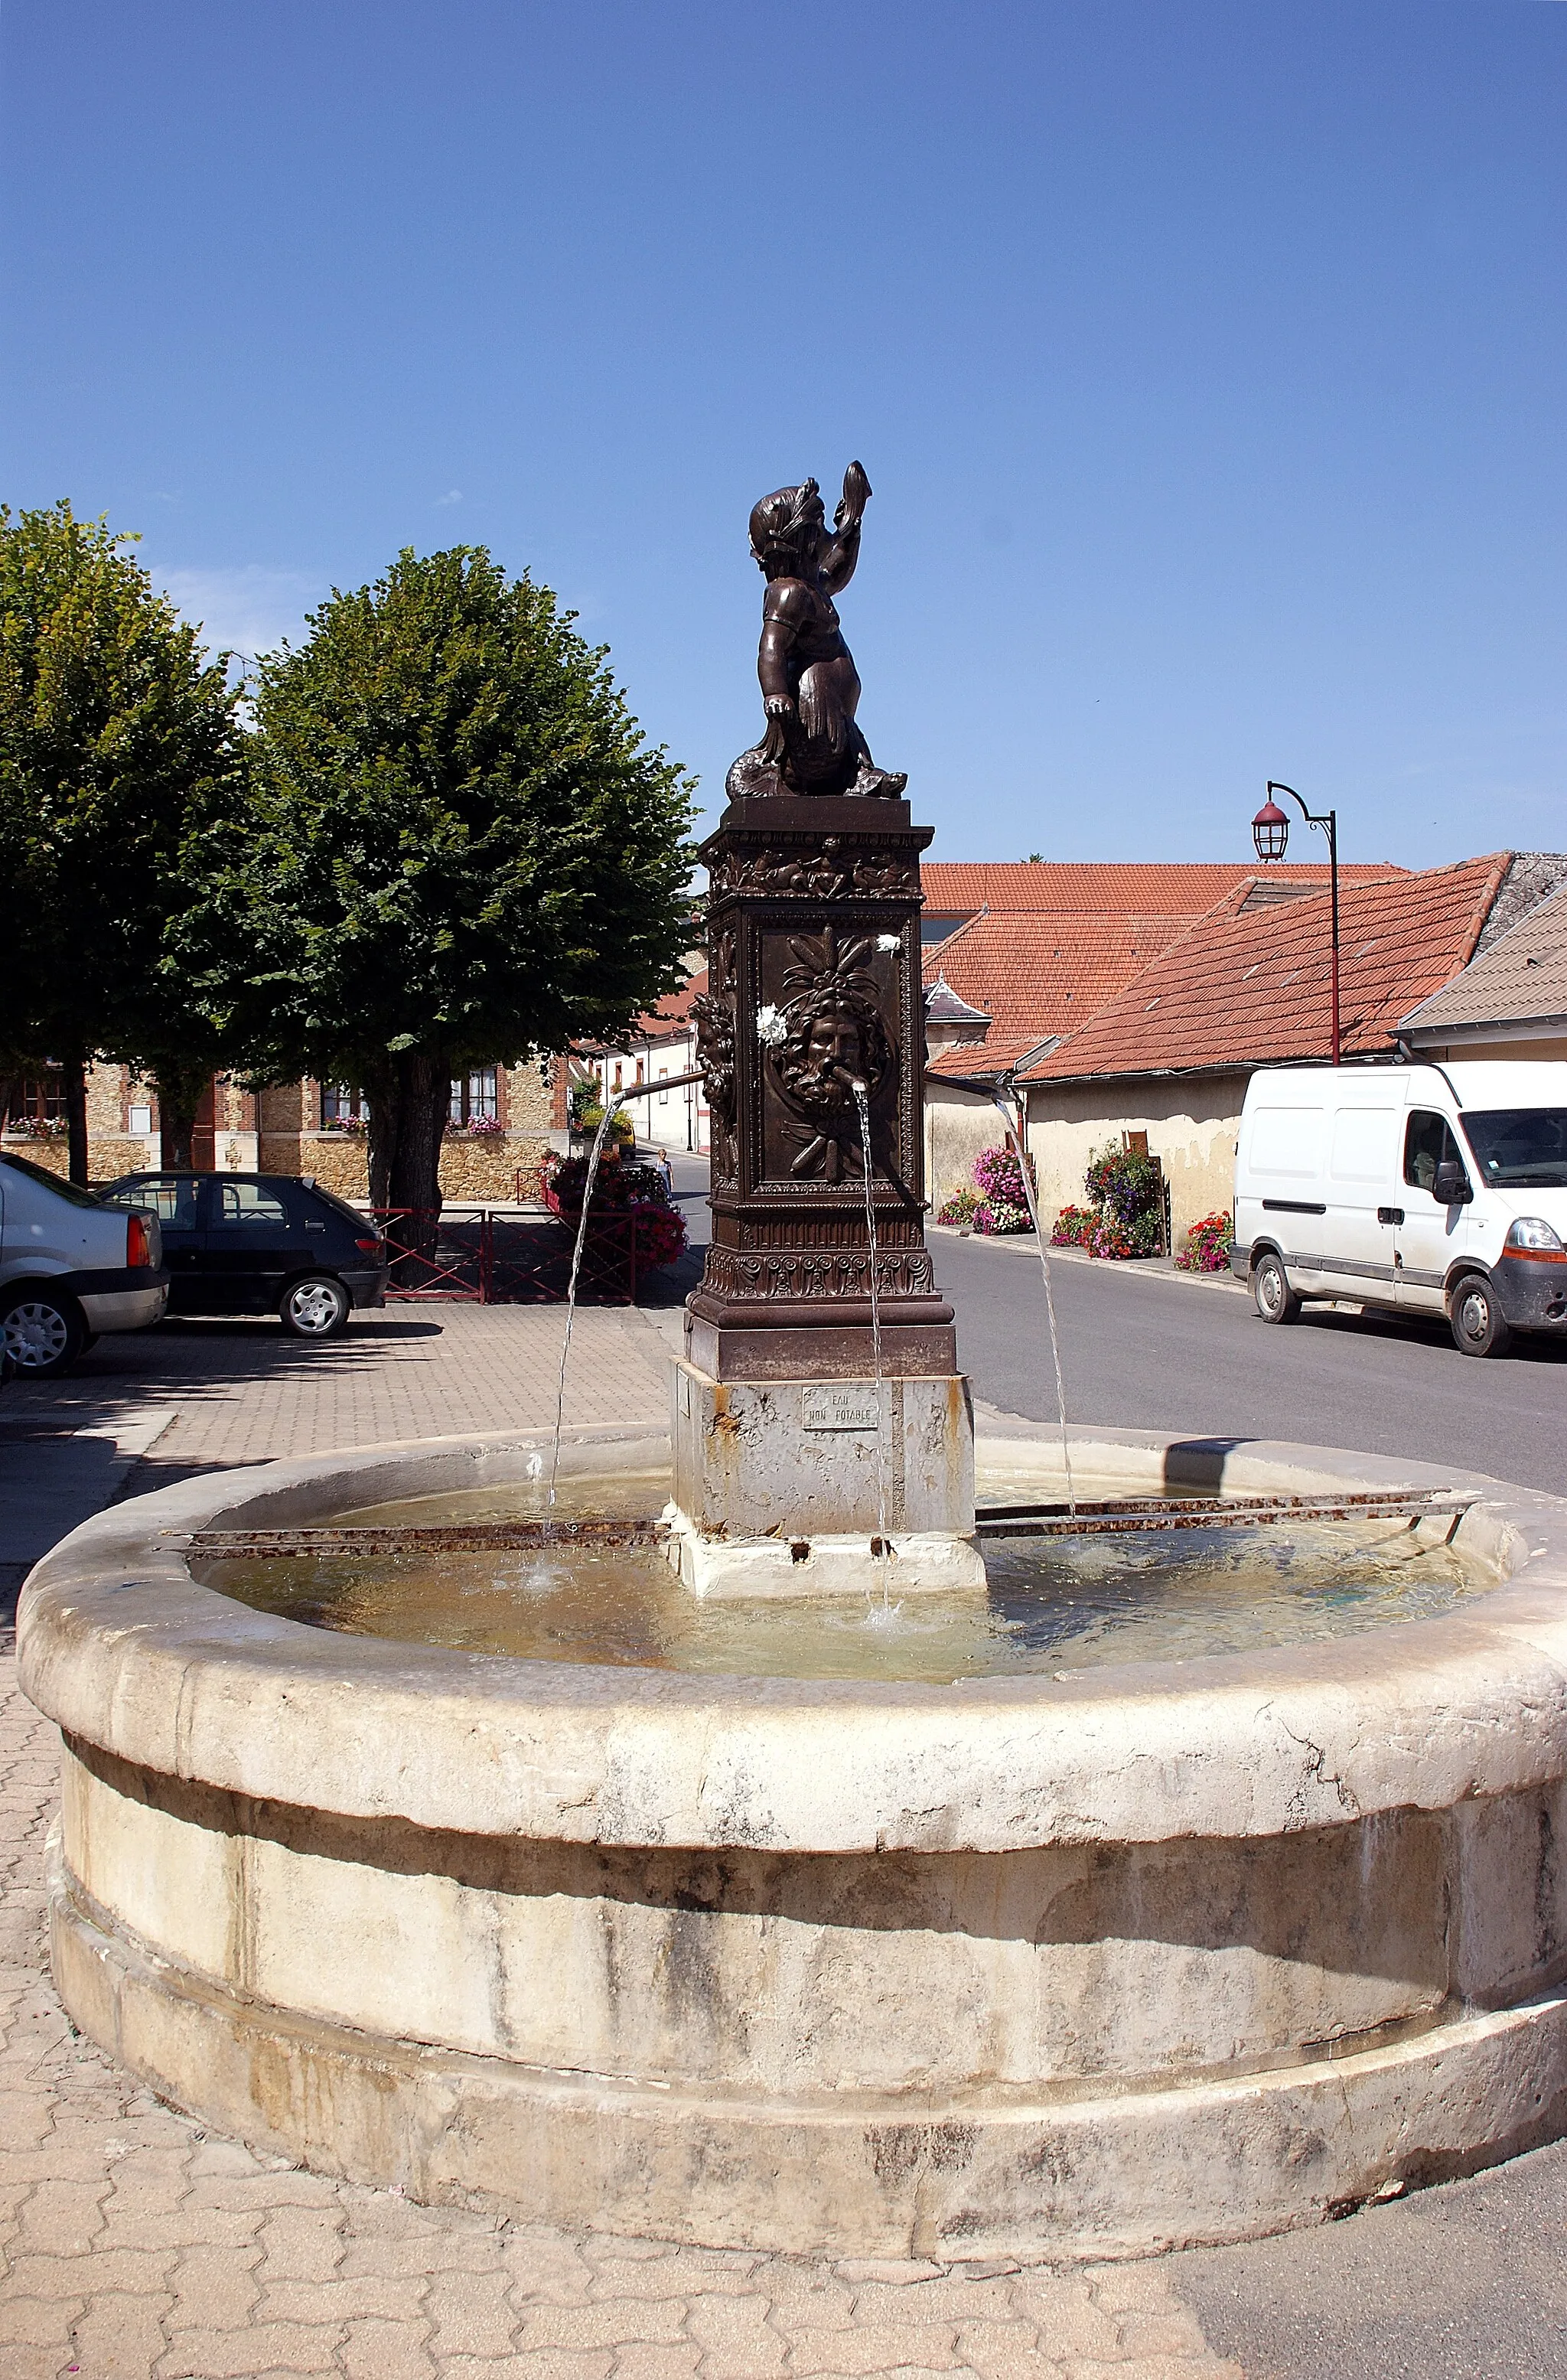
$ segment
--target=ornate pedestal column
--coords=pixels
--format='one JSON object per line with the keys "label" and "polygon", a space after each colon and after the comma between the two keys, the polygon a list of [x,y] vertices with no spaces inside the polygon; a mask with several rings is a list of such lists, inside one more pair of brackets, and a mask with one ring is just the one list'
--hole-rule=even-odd
{"label": "ornate pedestal column", "polygon": [[710,989],[701,1020],[712,1119],[712,1240],[702,1282],[688,1302],[688,1353],[715,1379],[864,1378],[872,1372],[870,1262],[860,1119],[852,1082],[865,1083],[869,1116],[882,1371],[888,1375],[941,1375],[956,1368],[953,1310],[937,1293],[923,1232],[922,1008],[919,943],[919,855],[931,831],[911,826],[906,801],[784,797],[733,802],[702,853],[710,871]]}
{"label": "ornate pedestal column", "polygon": [[[888,1537],[895,1591],[982,1580],[973,1533],[972,1426],[965,1383],[957,1374],[952,1308],[939,1294],[924,1238],[919,855],[930,839],[902,799],[782,795],[734,799],[702,853],[710,871],[710,987],[698,1017],[712,1124],[712,1239],[702,1281],[687,1301],[686,1361],[677,1368],[674,1414],[676,1547],[686,1576],[706,1591],[798,1593],[865,1586],[874,1538]],[[869,1121],[872,1250],[856,1082],[863,1085]],[[874,1264],[880,1341],[879,1380],[870,1293]]]}

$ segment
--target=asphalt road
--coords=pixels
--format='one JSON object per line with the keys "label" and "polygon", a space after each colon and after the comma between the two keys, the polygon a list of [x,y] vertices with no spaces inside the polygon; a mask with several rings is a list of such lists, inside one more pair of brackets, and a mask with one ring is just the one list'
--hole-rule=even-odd
{"label": "asphalt road", "polygon": [[1423,2192],[1330,2225],[1235,2248],[1180,2254],[1170,2261],[1170,2277],[1196,2312],[1212,2349],[1238,2362],[1248,2380],[1561,2380],[1567,2374],[1567,2145],[1559,2143],[1476,2177]]}
{"label": "asphalt road", "polygon": [[[1333,1308],[1307,1309],[1291,1325],[1265,1326],[1241,1290],[1148,1270],[1060,1257],[1051,1265],[1069,1415],[1073,1422],[1187,1431],[1194,1436],[1294,1440],[1443,1463],[1553,1492],[1567,1492],[1567,1341],[1517,1340],[1506,1358],[1476,1359],[1460,1354],[1444,1326]],[[1039,1261],[1032,1239],[989,1241],[931,1232],[938,1282],[956,1308],[960,1359],[980,1400],[1034,1418],[1054,1419],[1056,1402]]]}

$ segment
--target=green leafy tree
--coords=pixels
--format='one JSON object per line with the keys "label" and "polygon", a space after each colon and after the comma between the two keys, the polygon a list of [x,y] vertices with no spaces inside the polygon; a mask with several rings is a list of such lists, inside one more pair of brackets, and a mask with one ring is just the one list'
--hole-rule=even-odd
{"label": "green leafy tree", "polygon": [[124,548],[136,540],[75,516],[67,501],[34,512],[0,508],[0,1039],[16,1060],[58,1059],[64,1069],[73,1179],[87,1180],[84,1069],[95,1053],[127,1060],[171,1088],[170,1109],[186,1095],[174,1087],[179,1070],[217,1063],[222,1051],[168,953],[167,929],[190,900],[213,818],[233,808],[244,769],[244,740],[224,659],[208,661],[196,636]]}
{"label": "green leafy tree", "polygon": [[610,1037],[676,983],[689,929],[689,779],[662,750],[650,749],[605,665],[604,650],[587,647],[547,588],[504,573],[483,549],[457,548],[421,558],[407,549],[375,585],[333,595],[310,617],[308,641],[262,659],[256,701],[257,763],[245,813],[229,823],[211,898],[185,931],[180,951],[203,977],[208,1012],[255,1080],[306,1074],[358,1083],[369,1099],[371,1199],[433,1216],[450,1078],[468,1069],[563,1050],[578,1036]]}

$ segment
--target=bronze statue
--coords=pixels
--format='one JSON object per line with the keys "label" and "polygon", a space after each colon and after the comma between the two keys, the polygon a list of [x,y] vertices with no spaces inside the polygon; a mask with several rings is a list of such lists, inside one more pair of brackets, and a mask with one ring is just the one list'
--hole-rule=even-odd
{"label": "bronze statue", "polygon": [[907,785],[905,774],[878,771],[855,717],[861,686],[832,599],[851,579],[857,561],[864,508],[872,492],[862,466],[856,460],[847,469],[831,535],[816,480],[780,490],[759,501],[750,515],[750,550],[767,581],[758,666],[768,725],[763,742],[737,758],[728,772],[725,789],[730,799],[784,794],[900,797]]}

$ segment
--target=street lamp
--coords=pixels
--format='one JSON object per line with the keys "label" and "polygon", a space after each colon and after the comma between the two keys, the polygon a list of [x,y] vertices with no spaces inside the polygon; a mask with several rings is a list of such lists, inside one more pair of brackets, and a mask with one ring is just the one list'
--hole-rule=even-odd
{"label": "street lamp", "polygon": [[1290,827],[1287,815],[1271,798],[1279,791],[1287,794],[1297,803],[1307,824],[1326,834],[1330,856],[1331,918],[1331,1062],[1336,1067],[1340,1062],[1340,938],[1336,813],[1332,808],[1323,815],[1312,814],[1297,792],[1282,783],[1268,781],[1267,800],[1253,820],[1253,840],[1259,860],[1265,863],[1284,857]]}

